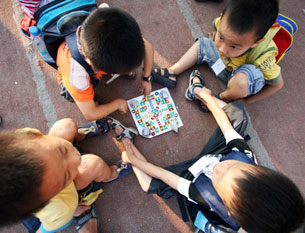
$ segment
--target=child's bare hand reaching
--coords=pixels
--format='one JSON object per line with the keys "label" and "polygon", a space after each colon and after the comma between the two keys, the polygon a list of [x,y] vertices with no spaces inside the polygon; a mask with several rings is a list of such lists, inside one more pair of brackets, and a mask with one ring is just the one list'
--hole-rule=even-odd
{"label": "child's bare hand reaching", "polygon": [[115,100],[117,105],[117,110],[122,114],[126,114],[128,109],[127,101],[123,99],[117,99]]}
{"label": "child's bare hand reaching", "polygon": [[123,151],[121,157],[122,155],[122,160],[124,164],[127,163],[132,163],[132,158],[136,156],[135,155],[131,144],[133,143],[128,139],[124,138],[123,137],[122,142],[125,148],[125,151]]}
{"label": "child's bare hand reaching", "polygon": [[151,82],[142,81],[141,86],[141,93],[145,95],[143,96],[146,96],[150,94],[152,89],[152,85]]}

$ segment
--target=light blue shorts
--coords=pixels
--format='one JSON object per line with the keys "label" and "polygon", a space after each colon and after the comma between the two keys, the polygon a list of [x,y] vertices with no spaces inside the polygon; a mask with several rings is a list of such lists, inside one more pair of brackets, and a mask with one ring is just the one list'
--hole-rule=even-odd
{"label": "light blue shorts", "polygon": [[[232,77],[238,73],[244,73],[247,75],[249,84],[248,89],[248,94],[251,95],[258,93],[265,85],[265,81],[264,76],[261,70],[257,67],[251,64],[245,64],[238,67],[231,72],[226,69],[216,76],[218,77],[227,84]],[[198,57],[197,64],[201,64],[204,62],[208,64],[210,68],[220,57],[220,56],[214,42],[211,39],[204,37],[199,38],[199,42]]]}

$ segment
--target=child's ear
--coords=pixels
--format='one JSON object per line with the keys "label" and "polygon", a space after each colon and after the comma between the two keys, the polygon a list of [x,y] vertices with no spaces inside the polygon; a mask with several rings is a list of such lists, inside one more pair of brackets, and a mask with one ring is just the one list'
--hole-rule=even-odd
{"label": "child's ear", "polygon": [[264,36],[263,38],[255,42],[251,47],[252,48],[256,47],[258,44],[265,40]]}

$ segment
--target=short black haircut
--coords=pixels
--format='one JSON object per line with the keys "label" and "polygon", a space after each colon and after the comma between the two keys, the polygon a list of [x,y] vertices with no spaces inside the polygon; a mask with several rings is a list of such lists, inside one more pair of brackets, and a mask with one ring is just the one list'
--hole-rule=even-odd
{"label": "short black haircut", "polygon": [[4,131],[0,133],[0,194],[0,225],[5,225],[10,224],[28,217],[45,205],[48,202],[41,200],[40,189],[45,168],[43,161],[27,146],[31,143],[35,146],[34,139],[41,137],[43,135],[38,131],[26,130],[22,131],[18,130],[16,131]]}
{"label": "short black haircut", "polygon": [[227,5],[223,13],[228,15],[228,23],[232,28],[235,31],[240,34],[248,33],[254,29],[256,29],[257,36],[257,40],[262,39],[276,20],[279,10],[279,5],[277,0],[230,0]]}
{"label": "short black haircut", "polygon": [[145,52],[145,46],[139,26],[134,18],[126,12],[117,8],[99,8],[87,17],[82,26],[80,37],[81,45],[86,57],[90,60],[95,68],[108,73],[126,73],[131,71],[137,67],[140,66],[144,58]]}
{"label": "short black haircut", "polygon": [[236,195],[228,206],[228,210],[239,224],[249,233],[288,233],[294,231],[304,223],[304,213],[305,209],[304,204],[304,200],[297,186],[286,176],[279,172],[260,166],[253,166],[253,168],[249,171],[242,170],[243,176],[235,179],[235,183],[233,190]]}

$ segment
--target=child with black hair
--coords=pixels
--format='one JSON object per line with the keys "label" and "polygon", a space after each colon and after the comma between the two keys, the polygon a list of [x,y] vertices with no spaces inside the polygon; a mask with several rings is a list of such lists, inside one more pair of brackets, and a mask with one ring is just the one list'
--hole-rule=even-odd
{"label": "child with black hair", "polygon": [[[83,23],[77,30],[77,38],[79,50],[85,61],[92,67],[95,72],[95,78],[100,79],[104,73],[112,73],[133,76],[132,71],[144,62],[142,86],[142,91],[146,96],[150,93],[152,88],[150,78],[153,62],[154,50],[151,44],[143,38],[139,27],[135,19],[129,14],[121,9],[115,8],[104,7],[97,9],[89,15]],[[128,109],[126,100],[120,98],[116,99],[109,103],[101,105],[96,105],[94,98],[93,82],[84,68],[76,61],[72,57],[66,42],[64,41],[60,46],[58,50],[57,60],[58,70],[58,81],[62,86],[63,92],[66,99],[76,103],[85,118],[90,121],[102,118],[117,110],[124,114],[126,113]]]}
{"label": "child with black hair", "polygon": [[[31,128],[25,128],[9,131],[1,131],[0,136],[0,183],[2,187],[0,191],[0,225],[6,225],[22,219],[29,233],[40,232],[48,233],[57,232],[69,226],[74,220],[78,233],[99,233],[99,221],[98,210],[93,204],[103,190],[102,182],[112,182],[121,178],[132,172],[130,164],[123,165],[121,160],[110,166],[100,157],[93,154],[81,154],[71,143],[98,135],[90,131],[91,126],[87,124],[78,128],[75,122],[71,119],[63,119],[56,122],[51,128],[48,134],[43,134],[39,130]],[[108,124],[113,128],[120,126],[125,127],[118,121],[112,118],[99,123],[103,126],[99,134],[107,133],[109,129]],[[123,137],[134,138],[130,128],[125,128]]]}
{"label": "child with black hair", "polygon": [[[274,41],[265,38],[275,21],[278,14],[278,0],[230,0],[219,18],[214,23],[217,31],[209,34],[208,38],[204,37],[198,39],[186,53],[181,57],[179,61],[167,69],[154,69],[152,73],[153,80],[169,87],[175,87],[177,78],[179,74],[196,64],[200,64],[206,62],[216,75],[227,84],[227,89],[216,96],[226,102],[239,99],[240,102],[251,103],[264,99],[278,92],[283,86],[283,79],[281,75],[281,70],[276,61],[278,50]],[[254,50],[257,55],[253,58]],[[204,111],[205,106],[202,106]],[[257,49],[263,47],[258,51]]]}
{"label": "child with black hair", "polygon": [[226,229],[219,232],[238,232],[242,229],[250,233],[286,233],[291,232],[301,226],[304,221],[304,200],[296,185],[286,176],[274,170],[261,166],[257,166],[255,156],[243,137],[248,121],[243,104],[232,102],[228,104],[211,95],[211,91],[200,84],[199,78],[190,76],[191,84],[187,90],[193,98],[202,101],[210,110],[219,126],[214,132],[199,155],[193,159],[169,166],[164,169],[147,161],[143,155],[129,139],[122,139],[125,150],[122,154],[122,161],[131,163],[134,172],[143,190],[150,194],[156,194],[166,199],[174,195],[182,195],[187,198],[186,203],[189,215],[193,221],[203,214],[209,222],[219,229]]}

